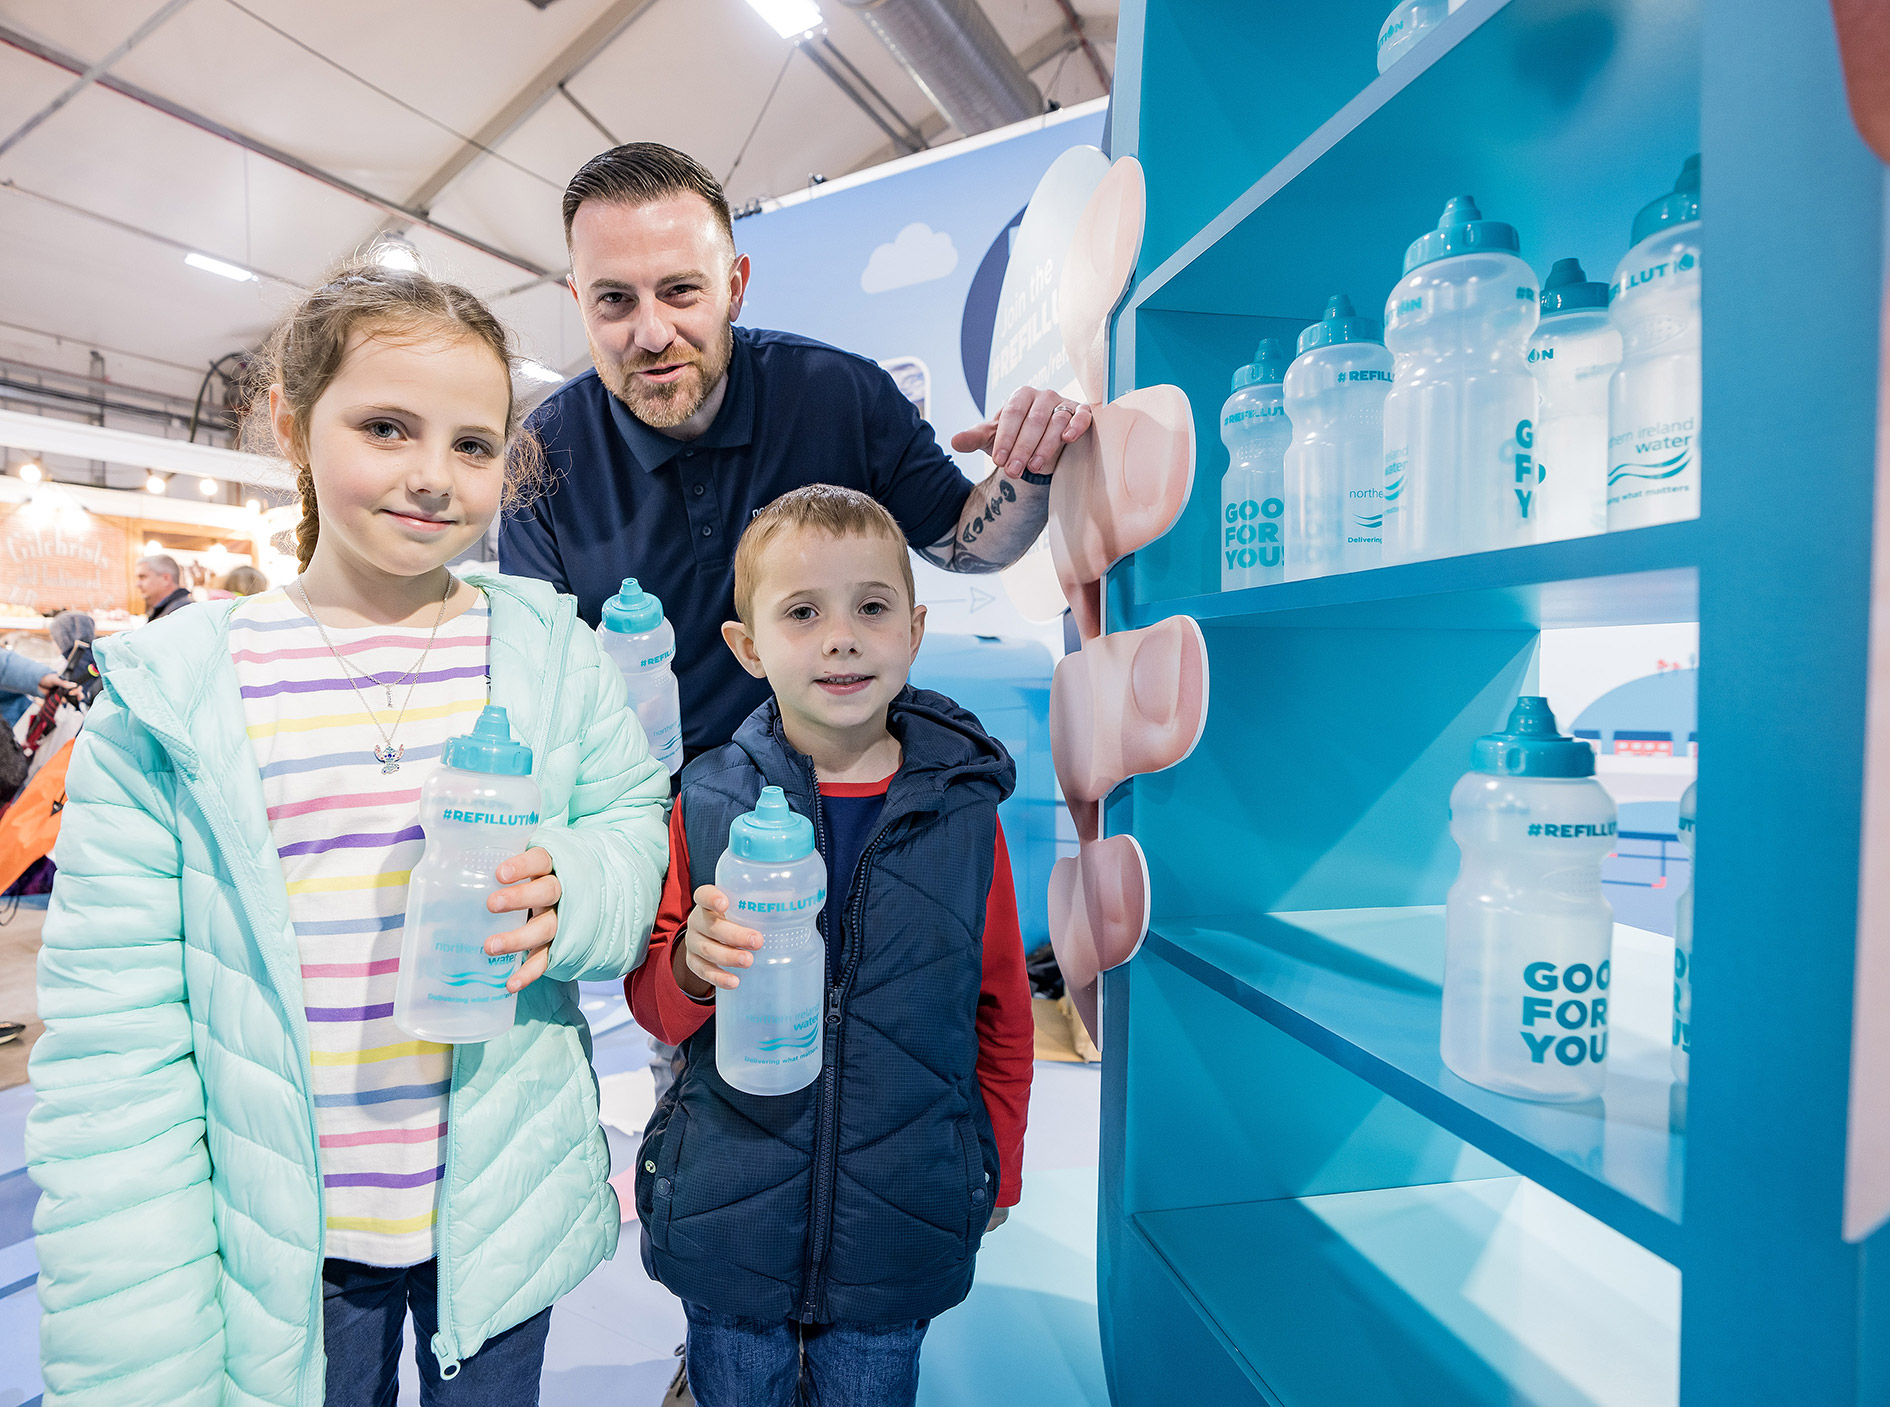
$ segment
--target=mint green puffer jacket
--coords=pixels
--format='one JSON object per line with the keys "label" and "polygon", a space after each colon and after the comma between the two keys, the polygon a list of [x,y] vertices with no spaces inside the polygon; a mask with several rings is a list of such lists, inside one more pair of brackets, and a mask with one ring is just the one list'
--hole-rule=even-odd
{"label": "mint green puffer jacket", "polygon": [[[75,748],[39,967],[39,1009],[47,1028],[30,1061],[37,1098],[27,1131],[30,1172],[44,1193],[35,1216],[47,1407],[216,1404],[316,1407],[324,1400],[321,1283],[324,1221],[297,950],[228,646],[228,606],[190,608],[98,647],[106,685]],[[449,1375],[488,1338],[551,1305],[615,1250],[621,1223],[574,981],[617,978],[641,961],[665,872],[667,778],[626,705],[623,684],[565,598],[538,581],[474,575],[491,599],[490,701],[507,709],[515,734],[532,745],[546,823],[531,839],[551,852],[564,890],[548,973],[520,994],[514,1028],[502,1039],[457,1050],[449,1102],[449,1145],[437,1232],[441,1329],[431,1345]]]}

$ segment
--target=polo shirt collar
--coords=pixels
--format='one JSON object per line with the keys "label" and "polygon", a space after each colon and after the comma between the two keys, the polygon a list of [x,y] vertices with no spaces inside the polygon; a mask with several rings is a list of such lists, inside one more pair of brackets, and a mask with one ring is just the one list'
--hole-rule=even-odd
{"label": "polo shirt collar", "polygon": [[737,448],[752,443],[755,408],[755,380],[753,355],[743,328],[735,328],[725,399],[709,429],[695,441],[681,441],[643,424],[614,394],[608,397],[609,411],[618,433],[644,471],[654,473],[685,450]]}

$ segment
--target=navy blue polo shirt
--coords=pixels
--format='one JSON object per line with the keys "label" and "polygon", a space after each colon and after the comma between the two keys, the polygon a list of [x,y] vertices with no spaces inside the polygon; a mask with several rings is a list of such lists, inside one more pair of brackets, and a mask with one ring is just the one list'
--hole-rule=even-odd
{"label": "navy blue polo shirt", "polygon": [[676,440],[637,421],[590,370],[555,391],[527,422],[546,452],[553,486],[531,506],[504,518],[498,543],[502,571],[542,579],[577,598],[581,618],[595,628],[603,605],[631,575],[660,597],[676,633],[684,748],[688,757],[728,742],[739,724],[768,694],[768,686],[742,670],[720,637],[720,625],[733,617],[733,556],[741,532],[756,511],[789,490],[820,481],[866,492],[886,506],[913,547],[931,546],[954,530],[972,486],[888,374],[866,358],[795,335],[736,326],[725,399],[711,427],[694,442]]}

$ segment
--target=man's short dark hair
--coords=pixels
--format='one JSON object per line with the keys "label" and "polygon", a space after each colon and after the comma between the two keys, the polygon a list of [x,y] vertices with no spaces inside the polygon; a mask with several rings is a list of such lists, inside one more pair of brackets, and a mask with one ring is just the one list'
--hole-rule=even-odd
{"label": "man's short dark hair", "polygon": [[581,205],[591,199],[639,206],[677,194],[695,194],[706,201],[733,246],[732,218],[722,186],[700,162],[685,153],[659,143],[639,142],[621,145],[592,158],[573,176],[564,193],[562,207],[565,234],[569,245],[573,221]]}

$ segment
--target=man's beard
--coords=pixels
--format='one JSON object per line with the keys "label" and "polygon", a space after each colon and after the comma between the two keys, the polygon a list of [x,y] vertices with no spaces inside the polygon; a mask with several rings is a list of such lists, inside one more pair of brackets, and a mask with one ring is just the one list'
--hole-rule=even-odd
{"label": "man's beard", "polygon": [[[688,421],[700,410],[723,379],[732,357],[733,337],[732,326],[725,322],[717,339],[708,350],[700,352],[679,339],[660,355],[639,357],[634,364],[614,367],[617,383],[609,388],[638,420],[654,429],[667,430]],[[693,363],[694,375],[687,373],[668,385],[650,385],[636,374],[649,368],[681,361]]]}

